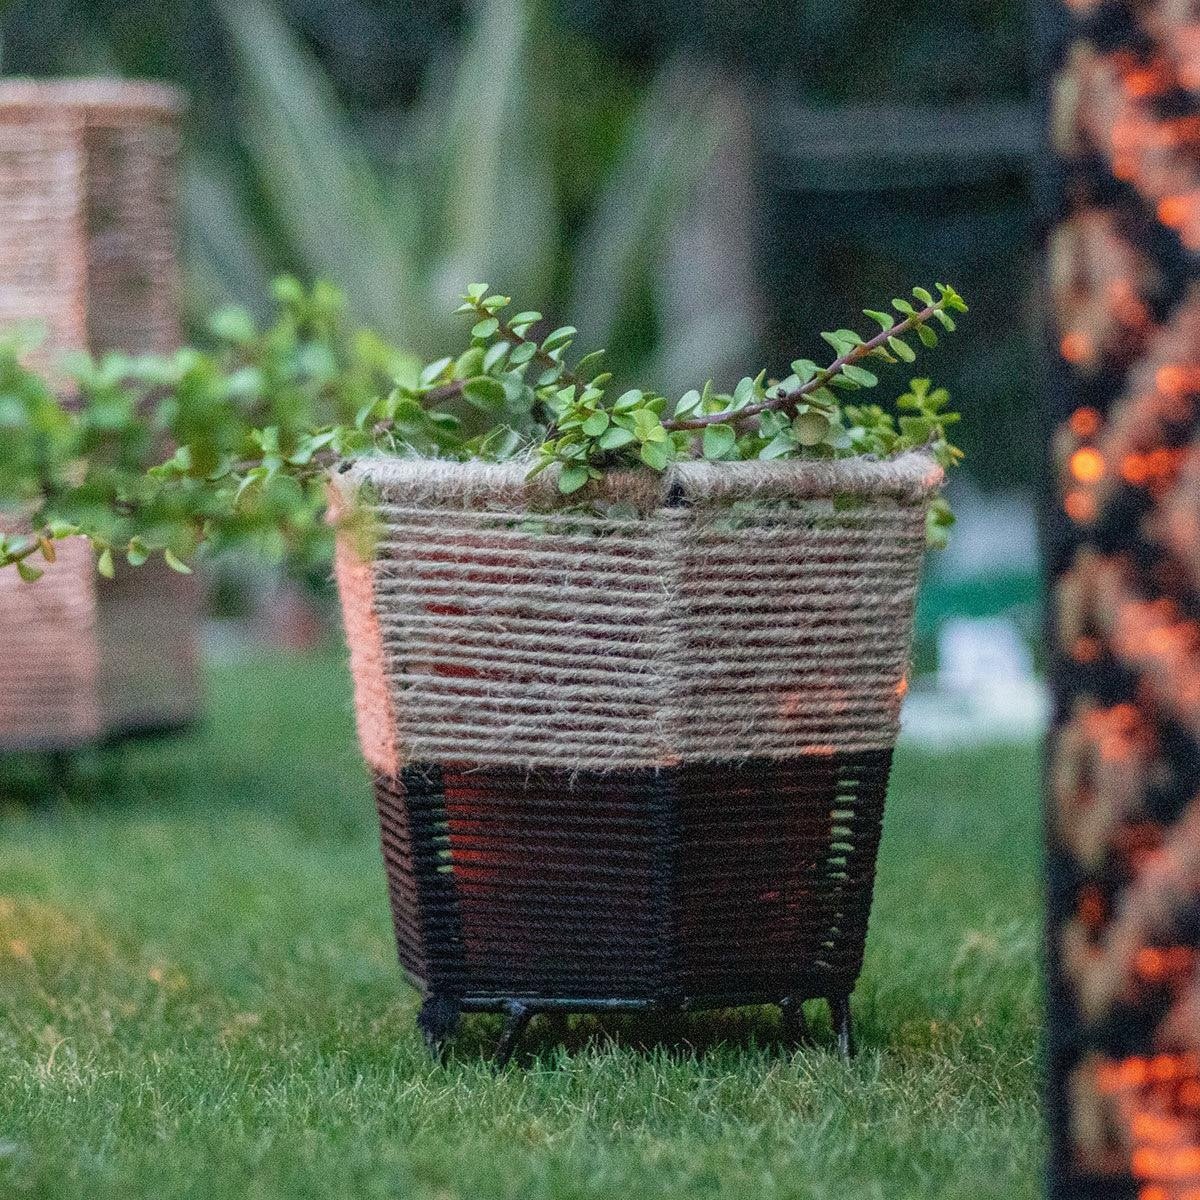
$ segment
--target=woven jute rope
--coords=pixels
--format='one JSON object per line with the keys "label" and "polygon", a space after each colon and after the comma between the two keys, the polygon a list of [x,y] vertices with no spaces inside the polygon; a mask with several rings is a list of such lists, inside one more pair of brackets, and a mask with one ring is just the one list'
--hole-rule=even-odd
{"label": "woven jute rope", "polygon": [[71,540],[60,545],[56,564],[47,565],[45,577],[36,584],[24,584],[11,567],[0,572],[0,751],[68,748],[93,740],[101,729],[98,686],[100,674],[94,593],[88,584],[93,568],[91,551],[83,541]]}
{"label": "woven jute rope", "polygon": [[0,80],[0,328],[18,322],[38,322],[46,328],[45,363],[56,350],[86,348],[96,352],[117,348],[135,352],[169,351],[179,343],[175,223],[180,95],[159,84],[110,80],[52,81]]}
{"label": "woven jute rope", "polygon": [[908,660],[928,501],[943,473],[926,455],[913,453],[886,461],[678,464],[662,475],[637,471],[607,476],[587,504],[559,496],[552,471],[527,480],[527,464],[459,464],[395,458],[364,458],[334,478],[340,505],[366,505],[379,528],[370,563],[355,558],[348,542],[339,553],[337,573],[352,649],[360,740],[371,767],[390,775],[406,763],[427,761],[601,770],[886,749],[894,743]]}
{"label": "woven jute rope", "polygon": [[[58,81],[0,81],[0,331],[13,324],[41,326],[46,338],[32,354],[33,365],[52,372],[62,350],[169,352],[179,342],[178,258],[175,229],[180,94],[156,84],[108,80]],[[97,581],[90,551],[83,545],[65,547],[37,585],[23,584],[12,569],[0,574],[0,747],[71,745],[116,728],[177,723],[195,709],[197,688],[193,620],[198,591],[165,569],[141,570],[115,582]]]}

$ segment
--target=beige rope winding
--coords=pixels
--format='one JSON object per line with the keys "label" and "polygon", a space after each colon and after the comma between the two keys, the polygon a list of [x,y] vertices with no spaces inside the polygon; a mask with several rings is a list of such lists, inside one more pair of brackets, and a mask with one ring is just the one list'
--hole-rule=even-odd
{"label": "beige rope winding", "polygon": [[[47,336],[32,358],[45,370],[63,350],[167,352],[179,345],[179,297],[175,221],[180,95],[157,84],[110,80],[54,81],[4,80],[0,82],[0,332],[13,324],[40,324]],[[125,572],[114,584],[97,578],[90,551],[82,544],[63,547],[39,584],[23,584],[14,570],[0,571],[0,748],[66,747],[116,729],[177,724],[193,715],[199,694],[193,617],[199,598],[195,585],[160,567]]]}
{"label": "beige rope winding", "polygon": [[336,567],[351,644],[360,740],[371,767],[389,775],[411,760],[599,770],[887,748],[894,742],[908,658],[928,502],[943,473],[925,454],[910,454],[887,461],[679,464],[664,474],[632,472],[606,476],[591,512],[558,495],[552,472],[527,480],[527,464],[463,464],[395,458],[362,459],[334,480],[340,504],[365,503],[380,526],[374,559],[367,565],[344,543]]}

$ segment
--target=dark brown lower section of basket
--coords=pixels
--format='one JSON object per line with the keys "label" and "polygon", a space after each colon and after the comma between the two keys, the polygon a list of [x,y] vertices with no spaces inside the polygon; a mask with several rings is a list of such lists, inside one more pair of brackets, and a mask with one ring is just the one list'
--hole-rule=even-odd
{"label": "dark brown lower section of basket", "polygon": [[891,755],[890,750],[800,757],[786,762],[762,760],[597,773],[425,763],[407,766],[398,777],[378,777],[375,789],[400,961],[428,998],[421,1022],[432,1042],[444,1039],[462,1011],[508,1011],[517,1026],[533,1011],[710,1007],[780,1001],[797,1012],[800,1000],[830,998],[837,1017],[861,969]]}

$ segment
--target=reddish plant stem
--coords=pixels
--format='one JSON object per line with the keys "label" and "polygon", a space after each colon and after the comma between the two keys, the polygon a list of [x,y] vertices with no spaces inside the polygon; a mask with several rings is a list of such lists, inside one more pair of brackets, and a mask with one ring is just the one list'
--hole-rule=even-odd
{"label": "reddish plant stem", "polygon": [[853,364],[885,345],[890,338],[900,336],[927,321],[946,306],[944,300],[939,300],[842,355],[808,381],[788,391],[780,391],[757,404],[749,405],[736,411],[730,410],[683,419],[662,421],[662,425],[667,431],[700,430],[710,425],[733,422],[739,422],[767,411],[794,409],[809,395],[823,387],[842,372],[845,366]]}

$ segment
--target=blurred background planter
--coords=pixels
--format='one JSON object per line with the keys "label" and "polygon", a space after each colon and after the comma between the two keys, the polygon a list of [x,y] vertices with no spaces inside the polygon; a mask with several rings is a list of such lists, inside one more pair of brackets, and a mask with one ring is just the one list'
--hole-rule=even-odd
{"label": "blurred background planter", "polygon": [[793,1029],[803,1029],[803,1000],[828,998],[843,1052],[852,1045],[848,1000],[861,967],[889,769],[906,679],[928,501],[942,474],[923,454],[884,462],[682,463],[662,477],[640,472],[603,479],[594,507],[568,507],[546,475],[527,483],[523,467],[365,458],[337,477],[339,506],[365,504],[379,526],[371,558],[347,535],[339,546],[337,572],[353,668],[360,742],[374,778],[401,963],[426,996],[420,1024],[434,1047],[445,1042],[463,1011],[504,1010],[509,1019],[496,1056],[506,1060],[529,1017],[539,1011],[703,1007],[759,1002],[781,1004]]}
{"label": "blurred background planter", "polygon": [[[176,228],[180,95],[160,85],[108,80],[40,81],[0,80],[0,327],[34,324],[46,335],[35,357],[52,373],[57,355],[65,350],[167,352],[179,345],[179,290]],[[157,565],[138,570],[120,569],[111,581],[97,575],[92,553],[83,544],[66,546],[35,593],[13,571],[0,573],[0,643],[17,650],[0,655],[0,750],[66,750],[118,736],[176,728],[195,719],[200,702],[196,629],[200,593],[194,581]]]}

